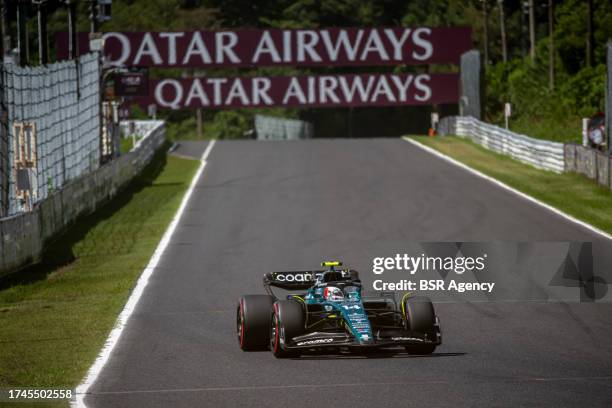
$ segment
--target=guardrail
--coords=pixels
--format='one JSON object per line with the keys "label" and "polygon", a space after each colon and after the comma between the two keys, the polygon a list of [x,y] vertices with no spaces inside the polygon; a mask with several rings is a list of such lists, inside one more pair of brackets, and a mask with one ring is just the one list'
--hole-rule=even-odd
{"label": "guardrail", "polygon": [[467,138],[491,150],[511,157],[517,160],[534,166],[538,168],[560,173],[565,171],[564,144],[560,143],[536,139],[501,128],[497,126],[482,122],[472,117],[455,116],[442,118],[439,125],[439,133],[445,135],[454,135]]}
{"label": "guardrail", "polygon": [[138,174],[148,165],[156,151],[163,145],[165,138],[165,127],[163,121],[148,121],[148,125],[140,128],[145,132],[145,136],[136,148],[131,151],[87,174],[73,179],[60,189],[56,190],[34,206],[33,210],[6,218],[0,219],[0,277],[40,260],[45,243],[51,238],[62,232],[80,216],[91,213],[103,204],[115,196]]}

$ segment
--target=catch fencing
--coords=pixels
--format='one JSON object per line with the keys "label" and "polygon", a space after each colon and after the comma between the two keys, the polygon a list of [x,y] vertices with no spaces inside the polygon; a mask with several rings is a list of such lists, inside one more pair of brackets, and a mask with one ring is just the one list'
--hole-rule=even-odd
{"label": "catch fencing", "polygon": [[12,215],[28,210],[73,179],[97,169],[100,164],[100,65],[98,53],[83,54],[78,61],[69,61],[52,64],[42,67],[20,67],[10,64],[1,66],[0,73],[2,84],[2,99],[5,103],[6,117],[3,124],[7,132],[7,136],[0,151],[0,175],[5,186],[4,201],[0,202],[0,216]]}
{"label": "catch fencing", "polygon": [[312,123],[300,120],[278,118],[274,117],[259,115],[255,115],[255,130],[258,140],[290,140],[309,139],[313,137],[314,133],[314,129]]}
{"label": "catch fencing", "polygon": [[64,230],[79,217],[91,213],[112,198],[149,164],[155,153],[163,144],[165,139],[165,127],[163,121],[149,121],[146,126],[141,126],[144,136],[136,148],[129,152],[89,173],[74,178],[66,183],[62,188],[50,192],[45,199],[39,201],[31,211],[25,212],[6,218],[0,219],[0,276],[5,275],[22,267],[39,261],[43,250],[43,246],[48,240]]}
{"label": "catch fencing", "polygon": [[565,171],[564,144],[560,143],[536,139],[507,130],[494,125],[488,124],[471,117],[460,116],[444,117],[439,123],[438,132],[443,135],[455,135],[469,139],[486,148],[511,157],[517,160],[545,170],[561,173]]}

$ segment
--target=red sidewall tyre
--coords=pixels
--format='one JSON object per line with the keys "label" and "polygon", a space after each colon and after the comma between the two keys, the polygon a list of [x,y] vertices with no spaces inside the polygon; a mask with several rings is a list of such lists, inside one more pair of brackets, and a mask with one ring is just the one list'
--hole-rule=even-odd
{"label": "red sidewall tyre", "polygon": [[302,305],[296,301],[288,300],[281,300],[274,303],[272,321],[270,328],[270,348],[274,355],[279,358],[295,357],[300,353],[296,350],[288,350],[284,348],[284,343],[299,335],[303,334],[305,330],[305,313]]}
{"label": "red sidewall tyre", "polygon": [[274,297],[267,295],[247,295],[240,298],[237,307],[237,335],[240,348],[245,351],[264,350],[268,347],[270,340],[269,336],[272,311],[274,302]]}

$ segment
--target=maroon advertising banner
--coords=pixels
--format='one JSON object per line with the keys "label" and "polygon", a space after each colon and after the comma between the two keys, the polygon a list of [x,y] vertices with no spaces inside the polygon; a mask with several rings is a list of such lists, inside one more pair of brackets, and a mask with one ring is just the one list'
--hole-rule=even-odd
{"label": "maroon advertising banner", "polygon": [[[300,66],[374,66],[407,64],[458,63],[461,54],[472,48],[470,27],[417,27],[413,28],[333,28],[311,29],[249,29],[218,31],[169,32],[104,32],[104,52],[111,66],[174,67],[204,68],[209,67]],[[56,35],[57,59],[66,59],[68,55],[68,34],[64,32]],[[83,53],[89,50],[88,33],[78,33],[79,52]]]}
{"label": "maroon advertising banner", "polygon": [[382,74],[295,76],[170,79],[149,80],[149,96],[132,98],[130,103],[136,103],[144,107],[154,104],[162,108],[179,109],[204,107],[209,109],[226,108],[267,107],[345,107],[419,105],[439,103],[457,103],[459,98],[458,85],[458,74],[440,74]]}

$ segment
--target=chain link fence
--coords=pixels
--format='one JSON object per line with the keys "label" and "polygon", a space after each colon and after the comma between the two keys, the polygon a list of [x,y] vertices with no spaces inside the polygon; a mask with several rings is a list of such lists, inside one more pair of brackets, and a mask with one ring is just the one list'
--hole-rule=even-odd
{"label": "chain link fence", "polygon": [[0,164],[7,162],[8,174],[0,174],[7,188],[7,201],[1,203],[4,216],[31,210],[36,203],[44,199],[55,190],[62,188],[68,181],[98,168],[100,163],[100,66],[98,53],[82,55],[80,60],[56,63],[43,67],[20,67],[10,64],[2,68],[3,96],[6,102],[6,122],[7,138],[4,150],[0,149]]}

